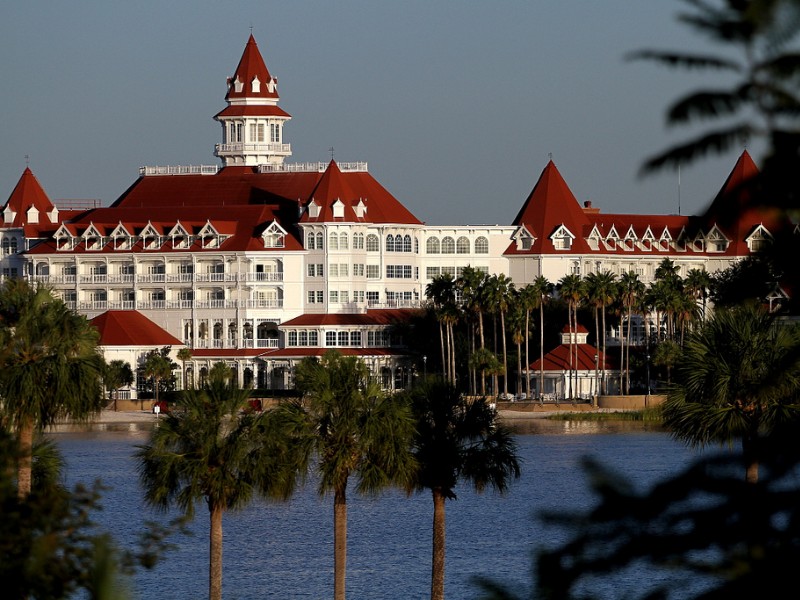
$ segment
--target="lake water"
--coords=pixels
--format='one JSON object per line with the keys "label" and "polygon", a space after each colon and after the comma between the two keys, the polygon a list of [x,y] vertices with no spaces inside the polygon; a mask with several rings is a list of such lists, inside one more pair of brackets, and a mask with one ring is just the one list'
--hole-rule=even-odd
{"label": "lake water", "polygon": [[[468,488],[458,490],[458,499],[447,503],[446,597],[456,600],[475,598],[480,595],[471,578],[486,575],[503,582],[530,586],[533,551],[541,545],[558,543],[564,534],[547,528],[535,518],[541,510],[557,508],[582,510],[594,503],[577,463],[583,455],[595,456],[643,488],[681,469],[696,453],[659,431],[649,431],[633,423],[568,423],[537,420],[524,422],[517,437],[523,475],[503,497],[490,491],[480,496]],[[223,593],[226,600],[252,600],[266,598],[332,598],[333,559],[332,542],[332,497],[318,497],[311,481],[287,503],[256,502],[240,512],[225,514]],[[390,599],[423,599],[429,597],[432,502],[429,494],[410,496],[392,489],[375,498],[360,498],[354,492],[349,495],[347,594],[353,600]],[[149,432],[142,425],[114,426],[92,431],[52,434],[66,458],[68,483],[90,483],[99,478],[110,488],[103,496],[103,511],[95,519],[120,542],[133,539],[146,520],[169,520],[143,505],[133,453],[137,445],[145,443]],[[173,540],[177,545],[154,570],[139,572],[132,583],[138,599],[199,599],[207,597],[208,515],[204,505],[197,506],[191,537],[179,536]],[[615,582],[617,592],[637,582]]]}

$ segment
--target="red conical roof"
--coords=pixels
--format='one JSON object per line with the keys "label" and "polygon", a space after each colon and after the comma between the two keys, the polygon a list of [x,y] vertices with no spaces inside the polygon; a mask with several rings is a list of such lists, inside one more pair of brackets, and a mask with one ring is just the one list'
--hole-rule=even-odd
{"label": "red conical roof", "polygon": [[[241,58],[233,76],[229,79],[229,89],[225,100],[251,98],[265,98],[278,99],[277,85],[269,85],[273,79],[268,70],[254,38],[251,33]],[[257,78],[260,83],[258,91],[253,91],[252,83]],[[242,85],[241,90],[237,92],[235,83],[237,79]]]}
{"label": "red conical roof", "polygon": [[[552,252],[552,246],[549,242],[549,238],[560,225],[564,225],[576,237],[574,249],[579,250],[583,249],[583,227],[590,224],[589,219],[551,159],[545,167],[533,189],[512,223],[517,226],[525,225],[528,231],[537,238],[530,252]],[[543,244],[543,240],[548,240],[548,244]]]}
{"label": "red conical roof", "polygon": [[45,215],[55,207],[30,169],[27,166],[3,209],[11,208],[16,214],[13,222],[3,224],[7,226],[19,227],[27,224],[27,211],[33,206],[40,212],[39,220],[45,219]]}

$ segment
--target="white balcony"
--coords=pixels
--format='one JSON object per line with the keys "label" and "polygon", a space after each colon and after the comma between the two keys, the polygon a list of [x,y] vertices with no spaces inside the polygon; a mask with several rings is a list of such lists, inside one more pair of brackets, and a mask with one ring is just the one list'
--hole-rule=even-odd
{"label": "white balcony", "polygon": [[235,155],[247,154],[276,155],[291,156],[291,144],[277,143],[229,143],[225,144],[215,144],[215,156],[221,157]]}
{"label": "white balcony", "polygon": [[220,168],[216,165],[179,165],[175,166],[144,166],[139,168],[139,172],[140,176],[169,175],[213,175],[217,173]]}

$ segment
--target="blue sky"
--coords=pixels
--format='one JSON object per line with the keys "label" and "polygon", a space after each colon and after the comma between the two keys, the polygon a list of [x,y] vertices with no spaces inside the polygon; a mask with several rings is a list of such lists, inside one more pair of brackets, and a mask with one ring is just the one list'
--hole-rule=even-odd
{"label": "blue sky", "polygon": [[293,161],[328,161],[332,145],[338,161],[366,160],[375,177],[421,220],[435,224],[509,224],[551,156],[579,201],[590,200],[604,212],[675,214],[680,193],[682,214],[700,213],[721,186],[739,152],[682,169],[680,191],[676,173],[641,179],[637,173],[642,159],[691,132],[665,129],[664,109],[680,94],[715,81],[624,59],[627,53],[645,47],[707,49],[702,41],[680,27],[674,18],[682,3],[666,0],[417,1],[228,1],[184,0],[121,2],[115,0],[29,1],[4,3],[0,10],[0,105],[4,109],[0,131],[0,199],[7,199],[30,157],[30,165],[51,198],[98,198],[109,204],[136,180],[139,165],[217,164],[212,152],[222,133],[212,116],[224,107],[225,78],[233,73],[252,28],[269,70],[278,80],[282,107],[294,117],[283,131],[294,152]]}

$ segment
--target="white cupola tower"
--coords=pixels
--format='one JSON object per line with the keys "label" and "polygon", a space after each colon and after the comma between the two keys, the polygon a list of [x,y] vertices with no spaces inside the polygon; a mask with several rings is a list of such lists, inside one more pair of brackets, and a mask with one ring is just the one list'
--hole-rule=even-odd
{"label": "white cupola tower", "polygon": [[279,167],[287,156],[291,156],[291,145],[283,142],[283,126],[292,117],[278,106],[277,79],[271,76],[259,51],[254,38],[251,34],[233,77],[228,78],[227,107],[214,117],[222,126],[222,143],[215,146],[215,155],[223,161],[223,167],[271,165]]}

